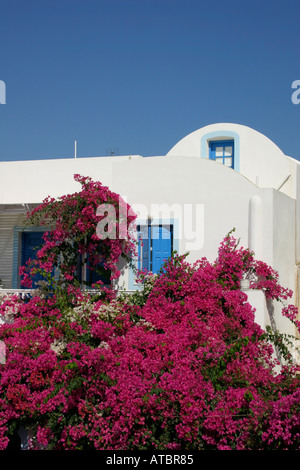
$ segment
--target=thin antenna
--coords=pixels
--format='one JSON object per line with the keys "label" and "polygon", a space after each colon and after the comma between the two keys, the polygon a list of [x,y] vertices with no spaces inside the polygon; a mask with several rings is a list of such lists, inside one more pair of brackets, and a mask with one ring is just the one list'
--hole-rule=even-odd
{"label": "thin antenna", "polygon": [[74,157],[76,160],[77,157],[77,142],[75,139]]}

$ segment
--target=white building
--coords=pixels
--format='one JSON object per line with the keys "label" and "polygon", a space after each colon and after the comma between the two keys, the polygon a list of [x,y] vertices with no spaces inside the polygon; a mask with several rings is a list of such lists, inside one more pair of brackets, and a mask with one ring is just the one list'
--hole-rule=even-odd
{"label": "white building", "polygon": [[[231,229],[236,228],[235,236],[240,239],[240,245],[254,250],[257,258],[263,260],[279,272],[280,283],[294,291],[293,303],[299,307],[300,251],[300,162],[286,155],[267,137],[248,127],[236,124],[221,123],[206,126],[184,137],[166,155],[144,158],[136,155],[30,161],[0,162],[0,276],[5,290],[19,288],[18,268],[24,259],[23,218],[27,210],[40,203],[49,195],[55,197],[80,190],[73,177],[75,173],[97,180],[123,196],[139,215],[140,232],[150,234],[149,243],[145,243],[142,258],[143,265],[154,271],[158,269],[163,258],[175,250],[180,253],[190,252],[188,259],[193,262],[205,255],[211,261],[215,259],[220,242]],[[257,321],[263,326],[270,322],[270,311],[261,292],[247,291],[250,302],[257,310]],[[274,305],[274,316],[278,328],[285,333],[295,334],[293,326],[279,315],[282,306]],[[135,288],[135,280],[132,272],[126,268],[119,282],[129,290]]]}

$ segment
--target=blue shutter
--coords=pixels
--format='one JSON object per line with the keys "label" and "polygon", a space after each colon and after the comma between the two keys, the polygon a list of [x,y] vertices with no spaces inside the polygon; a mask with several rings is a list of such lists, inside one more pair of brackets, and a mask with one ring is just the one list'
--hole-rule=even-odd
{"label": "blue shutter", "polygon": [[[24,266],[29,259],[36,259],[36,253],[43,243],[42,237],[44,232],[40,231],[38,232],[22,232],[21,251],[21,265]],[[37,274],[32,277],[33,287],[35,287],[38,281],[45,280],[41,274]]]}
{"label": "blue shutter", "polygon": [[153,273],[157,273],[166,260],[171,256],[172,251],[173,235],[172,226],[165,226],[162,225],[158,226],[144,226],[138,227],[138,269],[145,271],[152,271]]}
{"label": "blue shutter", "polygon": [[166,260],[171,256],[172,248],[172,230],[170,226],[165,226],[159,225],[161,226],[153,226],[152,229],[152,272],[157,273],[160,269]]}
{"label": "blue shutter", "polygon": [[138,227],[138,269],[145,271],[143,270],[149,271],[150,269],[150,234],[150,227],[146,226],[140,226],[142,227]]}

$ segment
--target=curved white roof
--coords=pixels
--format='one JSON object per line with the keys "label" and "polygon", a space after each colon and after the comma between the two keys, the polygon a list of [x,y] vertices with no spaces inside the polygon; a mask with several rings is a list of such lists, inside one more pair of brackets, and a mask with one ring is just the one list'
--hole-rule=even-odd
{"label": "curved white roof", "polygon": [[291,161],[273,141],[261,133],[251,128],[244,125],[229,123],[219,123],[206,126],[195,131],[186,136],[182,139],[170,149],[166,156],[171,157],[179,156],[184,157],[209,158],[209,141],[234,139],[234,146],[235,170],[255,184],[261,187],[270,187],[279,189],[291,173]]}

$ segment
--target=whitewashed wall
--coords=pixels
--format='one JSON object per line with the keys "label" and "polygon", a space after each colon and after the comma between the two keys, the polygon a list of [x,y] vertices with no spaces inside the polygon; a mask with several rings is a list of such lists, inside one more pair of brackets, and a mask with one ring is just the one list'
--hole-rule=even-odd
{"label": "whitewashed wall", "polygon": [[80,190],[80,185],[74,181],[73,175],[78,174],[91,177],[95,180],[100,181],[104,185],[111,186],[113,167],[120,161],[125,160],[129,162],[142,157],[136,156],[104,157],[43,160],[10,162],[0,162],[0,204],[40,203],[45,198],[49,195],[53,197],[57,197]]}

